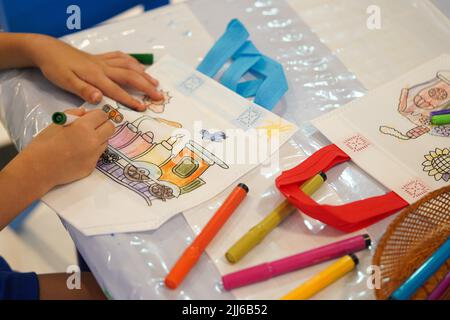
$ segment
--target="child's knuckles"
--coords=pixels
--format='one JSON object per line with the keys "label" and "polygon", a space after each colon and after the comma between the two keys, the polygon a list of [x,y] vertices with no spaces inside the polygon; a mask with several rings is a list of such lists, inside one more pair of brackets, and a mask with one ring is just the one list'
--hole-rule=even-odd
{"label": "child's knuckles", "polygon": [[132,60],[127,59],[127,61],[125,63],[126,68],[130,69],[134,69],[137,65],[138,67],[138,63]]}
{"label": "child's knuckles", "polygon": [[88,132],[92,130],[91,125],[87,122],[82,120],[85,120],[82,118],[78,120],[71,126],[73,127],[75,132],[77,136],[78,134],[81,138],[82,137]]}
{"label": "child's knuckles", "polygon": [[135,83],[136,73],[134,71],[130,70],[124,70],[122,74],[123,78],[123,82],[124,81],[126,85],[130,86],[134,84]]}
{"label": "child's knuckles", "polygon": [[86,72],[88,75],[88,77],[94,81],[98,81],[104,77],[105,73],[102,67],[98,65],[95,65]]}

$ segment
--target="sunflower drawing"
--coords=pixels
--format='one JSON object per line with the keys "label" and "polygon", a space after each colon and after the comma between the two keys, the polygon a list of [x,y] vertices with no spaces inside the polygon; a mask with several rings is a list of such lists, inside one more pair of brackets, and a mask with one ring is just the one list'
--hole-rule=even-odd
{"label": "sunflower drawing", "polygon": [[430,152],[424,156],[426,160],[422,163],[423,171],[428,173],[429,176],[433,176],[436,181],[443,180],[447,183],[450,179],[450,148],[446,148],[442,149],[436,148],[435,150]]}

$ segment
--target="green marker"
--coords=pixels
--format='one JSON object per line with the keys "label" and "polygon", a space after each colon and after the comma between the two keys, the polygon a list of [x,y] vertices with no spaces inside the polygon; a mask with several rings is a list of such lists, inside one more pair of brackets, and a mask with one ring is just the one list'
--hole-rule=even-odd
{"label": "green marker", "polygon": [[153,54],[149,53],[148,54],[142,53],[143,54],[134,53],[130,53],[132,54],[128,54],[137,60],[141,63],[147,65],[152,65],[154,61],[154,57]]}
{"label": "green marker", "polygon": [[440,115],[436,115],[432,116],[431,121],[433,125],[446,125],[450,124],[450,114],[444,114]]}
{"label": "green marker", "polygon": [[78,116],[67,114],[63,112],[55,112],[52,116],[52,120],[54,124],[65,126],[66,126],[72,123],[79,118]]}

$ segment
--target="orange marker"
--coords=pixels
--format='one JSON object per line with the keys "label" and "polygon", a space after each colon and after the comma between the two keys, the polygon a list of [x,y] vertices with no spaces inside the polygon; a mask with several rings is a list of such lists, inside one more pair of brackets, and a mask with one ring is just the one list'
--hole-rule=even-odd
{"label": "orange marker", "polygon": [[232,192],[199,234],[188,248],[184,252],[165,279],[165,284],[168,288],[173,289],[177,288],[198,260],[208,245],[233,213],[246,196],[249,190],[245,184],[240,183]]}

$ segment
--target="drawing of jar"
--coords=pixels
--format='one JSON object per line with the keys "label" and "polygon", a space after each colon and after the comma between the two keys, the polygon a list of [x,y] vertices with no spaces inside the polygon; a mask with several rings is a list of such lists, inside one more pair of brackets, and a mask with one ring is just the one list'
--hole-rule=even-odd
{"label": "drawing of jar", "polygon": [[130,143],[121,149],[121,152],[129,158],[131,159],[135,158],[144,153],[150,150],[153,146],[153,142],[154,136],[153,132],[150,131],[140,135]]}
{"label": "drawing of jar", "polygon": [[[113,136],[109,139],[109,144],[114,148],[119,150],[126,147],[130,145],[130,147],[126,150],[129,152],[135,157],[139,155],[138,150],[134,149],[138,147],[140,142],[142,142],[146,149],[141,152],[142,153],[149,149],[148,143],[152,144],[154,139],[153,133],[149,131],[145,134],[143,134],[147,136],[141,136],[141,131],[140,133],[139,128],[144,121],[149,120],[155,120],[151,117],[147,116],[143,116],[130,123],[127,121],[122,125],[117,127],[115,132]],[[138,149],[141,150],[140,146]]]}
{"label": "drawing of jar", "polygon": [[161,166],[165,164],[169,160],[172,155],[173,146],[184,136],[182,135],[175,135],[177,136],[172,136],[166,140],[163,141],[157,144],[152,148],[145,153],[132,160],[151,163],[157,166]]}
{"label": "drawing of jar", "polygon": [[138,133],[138,128],[131,123],[127,122],[124,123],[124,124],[116,128],[116,132],[115,133],[109,140],[109,145],[116,149],[119,149],[125,147],[139,137],[140,133],[139,131]]}
{"label": "drawing of jar", "polygon": [[380,127],[380,131],[385,134],[393,136],[403,140],[415,139],[427,133],[437,136],[446,137],[450,137],[450,125],[436,126],[431,126],[430,116],[431,112],[438,111],[446,109],[450,109],[450,71],[438,71],[435,78],[423,83],[414,86],[410,88],[406,88],[402,89],[399,101],[398,112],[416,126],[403,133],[394,128],[383,126]]}
{"label": "drawing of jar", "polygon": [[216,164],[224,169],[228,169],[230,167],[220,159],[198,144],[191,140],[177,155],[168,161],[165,165],[161,167],[162,173],[160,180],[169,182],[177,186],[181,189],[181,193],[188,193],[206,183],[200,178],[205,171],[212,165]]}
{"label": "drawing of jar", "polygon": [[416,138],[421,135],[428,132],[434,135],[443,136],[450,136],[450,126],[446,134],[442,127],[437,131],[431,126],[430,117],[431,112],[450,108],[450,71],[441,71],[437,73],[436,78],[422,84],[415,86],[408,90],[409,91],[406,97],[402,97],[399,106],[399,112],[410,121],[416,125],[416,127],[410,130],[407,134],[410,138]]}

